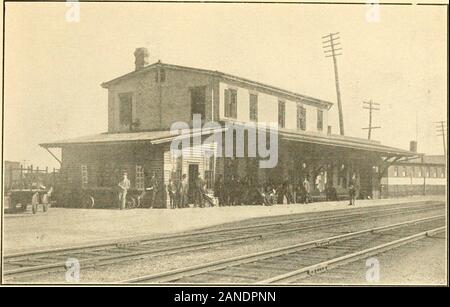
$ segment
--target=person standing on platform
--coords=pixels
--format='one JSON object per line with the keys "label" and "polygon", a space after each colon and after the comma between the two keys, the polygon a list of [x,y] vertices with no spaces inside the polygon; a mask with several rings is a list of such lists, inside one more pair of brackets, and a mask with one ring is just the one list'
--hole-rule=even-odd
{"label": "person standing on platform", "polygon": [[311,199],[310,194],[310,185],[309,181],[307,177],[306,176],[303,182],[304,196],[304,203],[307,204],[309,203]]}
{"label": "person standing on platform", "polygon": [[288,181],[290,182],[287,182],[287,192],[286,196],[287,198],[287,202],[288,204],[292,204],[295,203],[295,197],[294,184],[293,186],[292,181]]}
{"label": "person standing on platform", "polygon": [[204,206],[204,198],[203,200],[204,188],[205,182],[204,181],[201,177],[199,173],[198,175],[195,182],[195,191],[194,189],[195,197],[194,195],[195,203],[196,208],[197,206],[203,208]]}
{"label": "person standing on platform", "polygon": [[183,174],[181,180],[180,187],[181,191],[180,196],[180,204],[181,208],[183,208],[187,207],[188,203],[188,183],[186,174]]}
{"label": "person standing on platform", "polygon": [[223,185],[222,175],[218,175],[214,186],[214,198],[215,196],[218,200],[219,207],[220,206],[224,206],[223,187],[224,183]]}
{"label": "person standing on platform", "polygon": [[156,198],[159,191],[159,182],[156,175],[156,172],[153,172],[153,174],[150,180],[150,188],[152,191],[152,199],[151,203],[150,208],[154,208],[156,203]]}
{"label": "person standing on platform", "polygon": [[348,189],[349,193],[350,201],[349,205],[355,205],[356,194],[357,186],[356,178],[356,174],[353,174],[349,182],[349,186]]}
{"label": "person standing on platform", "polygon": [[181,178],[177,178],[175,182],[175,206],[178,208],[182,208],[182,198],[181,200],[182,191],[181,182]]}
{"label": "person standing on platform", "polygon": [[167,186],[167,190],[169,195],[170,205],[171,208],[174,209],[176,208],[176,201],[175,197],[176,189],[175,183],[172,175],[169,180],[169,182]]}
{"label": "person standing on platform", "polygon": [[118,185],[121,189],[119,194],[120,206],[120,210],[122,210],[126,208],[126,198],[127,192],[130,187],[130,182],[128,178],[127,177],[127,173],[125,172],[124,171],[122,181],[120,181]]}

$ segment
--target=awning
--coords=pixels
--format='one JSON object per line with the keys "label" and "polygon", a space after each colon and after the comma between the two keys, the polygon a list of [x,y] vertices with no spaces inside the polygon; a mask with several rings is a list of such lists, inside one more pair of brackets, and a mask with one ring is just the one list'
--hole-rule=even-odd
{"label": "awning", "polygon": [[[159,144],[172,141],[176,137],[182,135],[188,137],[204,135],[225,131],[227,127],[213,130],[212,129],[196,130],[192,129],[174,135],[170,130],[137,132],[117,133],[103,133],[39,144],[45,148],[58,148],[73,145],[104,144],[141,143]],[[279,136],[281,140],[295,141],[305,143],[315,144],[381,153],[384,156],[409,157],[407,158],[422,156],[423,154],[388,146],[383,145],[379,142],[354,137],[335,135],[328,135],[320,133],[304,132],[285,129],[278,129]]]}
{"label": "awning", "polygon": [[346,148],[380,153],[386,156],[397,156],[410,157],[419,156],[423,154],[384,145],[379,142],[352,137],[336,135],[329,135],[317,133],[310,133],[285,130],[284,129],[279,131],[281,138],[285,140],[296,141],[315,144],[332,146]]}
{"label": "awning", "polygon": [[46,143],[38,144],[45,148],[59,148],[74,145],[85,145],[94,144],[98,145],[105,144],[111,145],[113,144],[136,143],[149,143],[154,145],[172,141],[175,137],[182,136],[190,137],[197,136],[209,135],[215,132],[220,132],[225,130],[223,129],[206,129],[202,130],[196,129],[184,130],[178,133],[174,133],[169,130],[137,132],[117,133],[103,133],[62,140]]}

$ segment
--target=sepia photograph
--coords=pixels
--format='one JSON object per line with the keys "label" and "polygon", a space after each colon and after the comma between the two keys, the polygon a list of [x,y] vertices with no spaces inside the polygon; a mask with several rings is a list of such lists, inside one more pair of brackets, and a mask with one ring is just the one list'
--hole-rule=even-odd
{"label": "sepia photograph", "polygon": [[[448,1],[434,1],[389,3],[380,0],[351,2],[176,1],[3,1],[2,124],[1,286],[160,286],[176,289],[166,300],[178,303],[280,302],[283,288],[307,286],[448,286],[448,171],[447,164],[448,68]],[[238,286],[252,286],[251,292]]]}

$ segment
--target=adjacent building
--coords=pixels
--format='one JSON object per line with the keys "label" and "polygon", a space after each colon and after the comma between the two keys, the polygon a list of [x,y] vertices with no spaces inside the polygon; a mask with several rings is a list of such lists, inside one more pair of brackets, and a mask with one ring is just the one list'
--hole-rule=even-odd
{"label": "adjacent building", "polygon": [[396,197],[418,195],[444,195],[446,192],[447,181],[446,162],[446,157],[443,155],[424,155],[419,157],[397,162],[391,165],[387,171],[381,182],[382,186],[382,197]]}

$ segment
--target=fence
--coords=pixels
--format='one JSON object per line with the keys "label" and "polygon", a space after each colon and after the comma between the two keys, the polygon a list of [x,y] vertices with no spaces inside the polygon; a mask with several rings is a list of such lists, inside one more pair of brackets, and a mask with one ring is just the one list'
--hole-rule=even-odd
{"label": "fence", "polygon": [[19,166],[15,165],[5,164],[4,177],[4,187],[6,192],[13,189],[29,189],[41,184],[47,187],[51,186],[55,187],[58,183],[59,177],[59,169],[53,168],[51,171],[47,166],[45,169],[41,169],[38,167],[34,168],[33,165],[27,167]]}

